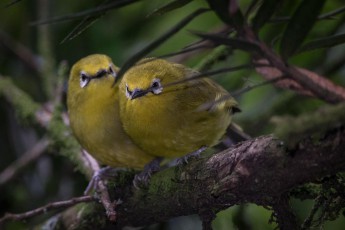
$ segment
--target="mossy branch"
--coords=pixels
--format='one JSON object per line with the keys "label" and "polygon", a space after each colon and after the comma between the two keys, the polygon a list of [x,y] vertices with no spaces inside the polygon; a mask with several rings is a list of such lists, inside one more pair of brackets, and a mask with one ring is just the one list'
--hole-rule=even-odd
{"label": "mossy branch", "polygon": [[88,178],[92,177],[93,172],[86,162],[81,154],[81,148],[80,146],[72,135],[68,126],[66,126],[67,115],[64,113],[60,98],[62,86],[63,82],[61,80],[62,75],[65,73],[66,65],[62,64],[59,69],[59,75],[55,81],[61,85],[56,87],[61,90],[55,94],[59,99],[53,102],[49,102],[43,105],[40,104],[34,101],[31,96],[16,86],[9,77],[4,77],[0,76],[0,96],[3,96],[14,109],[19,121],[25,124],[33,124],[47,131],[47,136],[49,140],[50,146],[54,146],[55,150],[69,158],[72,162],[76,164],[77,169],[79,170]]}
{"label": "mossy branch", "polygon": [[308,136],[311,134],[322,133],[331,128],[335,128],[342,124],[345,119],[345,103],[341,103],[334,106],[329,105],[323,107],[316,111],[309,113],[305,113],[297,117],[289,116],[277,117],[273,117],[271,121],[275,124],[275,134],[280,138],[286,142],[291,148],[297,143],[299,139],[304,136]]}
{"label": "mossy branch", "polygon": [[[282,207],[280,202],[292,190],[303,184],[318,180],[326,176],[335,174],[345,169],[345,137],[344,120],[341,120],[338,127],[322,132],[319,139],[304,138],[300,140],[293,150],[287,148],[282,141],[271,135],[259,137],[239,144],[234,147],[208,157],[192,160],[188,164],[167,169],[154,175],[151,179],[149,186],[138,190],[133,187],[131,181],[133,177],[126,174],[114,185],[109,185],[109,190],[114,199],[120,199],[124,202],[117,206],[117,220],[116,224],[106,221],[104,210],[100,216],[99,209],[92,214],[88,211],[86,216],[93,215],[99,217],[99,222],[118,230],[127,225],[136,226],[141,226],[163,221],[176,216],[195,214],[202,216],[206,210],[216,212],[234,205],[248,202],[271,207],[278,213],[276,218],[285,218],[276,208]],[[277,219],[280,229],[299,228],[294,224],[284,225],[288,221]],[[86,221],[82,215],[76,215],[74,221]],[[289,213],[290,219],[294,218],[293,213]],[[74,207],[67,212],[73,212]],[[285,208],[287,203],[283,202]]]}
{"label": "mossy branch", "polygon": [[15,110],[16,114],[21,121],[26,122],[35,123],[36,121],[36,113],[40,107],[40,105],[33,100],[32,99],[29,95],[15,85],[9,77],[6,77],[0,76],[0,96],[2,96],[12,105]]}
{"label": "mossy branch", "polygon": [[[56,77],[54,73],[56,62],[54,58],[53,49],[53,37],[50,30],[50,25],[43,25],[38,28],[37,34],[38,40],[38,46],[40,55],[42,55],[42,59],[44,62],[41,71],[40,76],[43,88],[46,98],[50,99],[53,98],[54,88],[56,85]],[[47,0],[39,0],[38,9],[39,16],[40,20],[46,20],[49,16],[51,9],[51,2]]]}

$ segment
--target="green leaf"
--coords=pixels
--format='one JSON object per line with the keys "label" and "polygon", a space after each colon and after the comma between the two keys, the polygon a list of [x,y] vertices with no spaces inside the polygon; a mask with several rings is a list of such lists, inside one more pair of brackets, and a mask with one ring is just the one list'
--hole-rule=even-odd
{"label": "green leaf", "polygon": [[[323,14],[319,16],[318,15],[318,20],[332,19],[336,18],[334,17],[345,12],[345,6],[340,8],[339,8],[330,12]],[[269,20],[270,23],[279,23],[286,22],[290,20],[290,17],[278,17]]]}
{"label": "green leaf", "polygon": [[35,26],[35,25],[50,24],[79,19],[81,18],[95,16],[100,15],[106,12],[106,11],[114,9],[123,7],[136,2],[141,1],[139,0],[117,0],[119,1],[112,2],[108,4],[102,4],[101,6],[73,14],[55,17],[45,20],[31,22],[30,25]]}
{"label": "green leaf", "polygon": [[200,45],[198,46],[186,48],[183,49],[175,52],[173,52],[166,54],[158,56],[158,58],[166,58],[178,55],[183,54],[190,52],[192,52],[200,49],[204,49],[211,48],[211,46],[207,45]]}
{"label": "green leaf", "polygon": [[[107,9],[102,12],[94,15],[91,14],[85,17],[60,43],[61,44],[68,40],[71,40],[79,35],[88,28],[92,25],[101,17],[107,13]],[[104,7],[105,3],[103,3],[94,9],[94,10],[101,9]]]}
{"label": "green leaf", "polygon": [[271,17],[274,13],[280,1],[274,0],[265,0],[260,7],[253,20],[253,30],[257,32]]}
{"label": "green leaf", "polygon": [[201,14],[209,11],[209,9],[206,9],[202,8],[195,11],[183,19],[177,24],[172,28],[155,40],[149,44],[141,50],[127,60],[120,69],[117,75],[116,81],[118,81],[128,69],[132,67],[135,63],[144,57],[154,49],[156,48],[172,36],[179,31],[184,27],[191,21],[196,17]]}
{"label": "green leaf", "polygon": [[280,45],[280,53],[282,57],[286,59],[294,54],[297,49],[298,49],[313,26],[316,21],[319,14],[326,0],[304,0],[298,7],[291,18],[284,32]]}
{"label": "green leaf", "polygon": [[4,8],[6,8],[14,5],[15,4],[20,2],[22,0],[13,0],[9,2],[4,5]]}
{"label": "green leaf", "polygon": [[154,10],[154,11],[147,15],[147,17],[158,16],[163,15],[169,12],[182,7],[186,5],[192,1],[194,0],[176,0],[171,2],[170,2],[157,9]]}
{"label": "green leaf", "polygon": [[235,49],[246,50],[244,51],[255,52],[259,52],[261,51],[260,47],[256,44],[252,42],[249,42],[245,40],[238,38],[231,38],[225,37],[222,35],[212,34],[196,32],[191,32],[197,36],[201,37],[201,38],[210,40],[217,44],[220,44],[229,46]]}
{"label": "green leaf", "polygon": [[344,12],[345,10],[345,6],[340,8],[339,8],[335,10],[324,14],[317,18],[320,19],[333,19],[334,17],[335,16]]}
{"label": "green leaf", "polygon": [[343,44],[345,43],[345,34],[338,34],[340,35],[336,35],[322,38],[313,40],[307,43],[301,47],[298,51],[298,53],[300,53],[312,50],[324,48],[331,47]]}
{"label": "green leaf", "polygon": [[88,28],[99,19],[99,18],[104,15],[99,15],[95,16],[91,16],[87,17],[83,20],[67,35],[60,43],[61,44],[69,40],[71,40],[78,36],[79,35]]}
{"label": "green leaf", "polygon": [[229,25],[239,27],[239,26],[243,25],[244,19],[244,18],[241,11],[240,10],[236,0],[207,0],[208,3],[210,7],[218,16],[222,21]]}

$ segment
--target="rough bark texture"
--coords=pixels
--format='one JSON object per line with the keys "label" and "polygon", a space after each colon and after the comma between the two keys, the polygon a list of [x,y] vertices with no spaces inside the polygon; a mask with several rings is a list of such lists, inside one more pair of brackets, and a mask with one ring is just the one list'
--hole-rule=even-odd
{"label": "rough bark texture", "polygon": [[[285,215],[288,211],[288,202],[283,202],[288,191],[304,183],[313,181],[328,175],[336,173],[345,169],[345,128],[337,128],[326,132],[322,137],[314,138],[305,138],[293,149],[288,149],[282,141],[272,136],[262,136],[239,144],[232,148],[206,158],[192,160],[185,165],[167,169],[154,175],[151,179],[149,186],[141,189],[134,189],[131,184],[131,180],[122,180],[115,188],[109,188],[114,198],[124,201],[117,208],[117,223],[107,223],[117,229],[127,225],[134,226],[142,226],[166,220],[172,217],[198,213],[205,223],[212,219],[214,213],[236,204],[249,202],[276,208],[277,221],[282,229],[297,229],[293,214]],[[82,220],[82,214],[78,212],[78,218]],[[90,215],[90,204],[86,215]],[[278,216],[283,216],[289,220],[279,218]],[[94,215],[100,217],[99,213]]]}

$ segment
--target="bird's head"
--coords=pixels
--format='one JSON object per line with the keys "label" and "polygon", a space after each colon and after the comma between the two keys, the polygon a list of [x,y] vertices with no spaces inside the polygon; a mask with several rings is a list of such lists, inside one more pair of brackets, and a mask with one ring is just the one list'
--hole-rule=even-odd
{"label": "bird's head", "polygon": [[159,95],[163,93],[171,92],[175,90],[181,86],[172,86],[167,88],[163,87],[177,81],[183,77],[184,71],[181,65],[173,63],[161,59],[147,58],[141,61],[127,71],[124,75],[121,81],[120,90],[126,95],[127,99],[132,100],[143,97]]}
{"label": "bird's head", "polygon": [[113,64],[111,58],[105,55],[101,54],[94,54],[83,58],[74,64],[71,70],[70,74],[68,94],[72,93],[76,93],[89,92],[87,93],[95,92],[101,93],[105,86],[107,88],[111,87],[114,80],[118,71],[118,67]]}

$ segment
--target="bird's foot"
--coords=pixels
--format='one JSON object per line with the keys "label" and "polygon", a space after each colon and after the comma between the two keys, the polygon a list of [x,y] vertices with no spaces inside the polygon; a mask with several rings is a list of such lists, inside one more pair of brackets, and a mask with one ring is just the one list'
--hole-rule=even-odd
{"label": "bird's foot", "polygon": [[94,173],[87,187],[84,192],[85,195],[88,194],[93,190],[97,192],[99,191],[98,185],[101,180],[103,181],[104,180],[115,177],[116,176],[118,171],[123,169],[115,168],[113,168],[109,166],[106,166],[94,172]]}
{"label": "bird's foot", "polygon": [[180,165],[187,164],[189,159],[193,157],[198,158],[199,158],[201,153],[207,149],[207,147],[206,146],[202,146],[201,148],[197,150],[187,154],[184,156],[177,159],[177,165]]}
{"label": "bird's foot", "polygon": [[164,158],[158,157],[157,157],[145,165],[143,171],[136,175],[135,176],[133,182],[134,187],[137,188],[141,185],[147,186],[152,175],[160,170],[160,164],[163,159]]}

